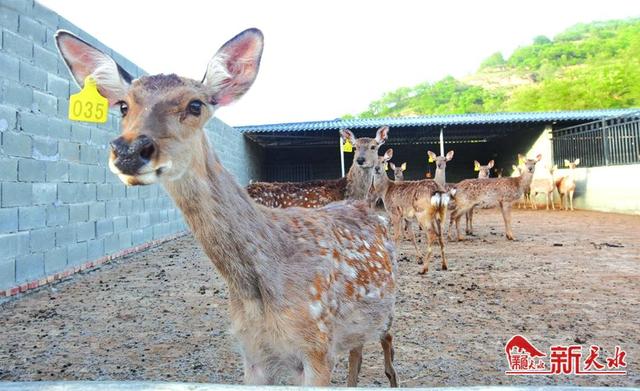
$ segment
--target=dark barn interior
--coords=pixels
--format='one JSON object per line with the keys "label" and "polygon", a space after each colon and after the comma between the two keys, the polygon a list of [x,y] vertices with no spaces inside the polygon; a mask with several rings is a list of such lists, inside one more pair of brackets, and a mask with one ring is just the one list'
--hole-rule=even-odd
{"label": "dark barn interior", "polygon": [[[406,179],[424,179],[428,172],[434,173],[436,164],[428,163],[427,150],[440,154],[440,132],[442,131],[445,152],[455,150],[454,158],[447,166],[447,180],[453,182],[475,176],[473,160],[478,160],[482,165],[494,159],[496,168],[504,170],[505,175],[510,175],[512,164],[517,164],[517,154],[527,152],[548,126],[556,129],[605,118],[616,114],[618,110],[591,110],[586,111],[518,113],[474,114],[392,118],[340,120],[237,127],[249,140],[262,148],[261,177],[253,179],[263,181],[298,181],[337,178],[341,175],[340,163],[339,130],[346,128],[352,130],[356,137],[374,137],[378,128],[385,125],[390,127],[388,139],[385,145],[380,148],[380,155],[390,147],[394,150],[393,163],[407,162]],[[349,169],[354,153],[344,153],[345,173]]]}

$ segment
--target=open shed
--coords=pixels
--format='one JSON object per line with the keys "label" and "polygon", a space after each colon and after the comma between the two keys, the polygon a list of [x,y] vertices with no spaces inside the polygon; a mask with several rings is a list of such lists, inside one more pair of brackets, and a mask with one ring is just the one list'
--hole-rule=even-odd
{"label": "open shed", "polygon": [[[512,164],[516,163],[518,153],[526,153],[546,132],[550,135],[552,130],[629,114],[638,109],[608,109],[600,110],[446,115],[391,118],[361,119],[342,119],[235,127],[247,138],[262,148],[261,177],[253,180],[270,181],[298,181],[341,177],[341,163],[338,130],[345,128],[352,130],[357,137],[373,137],[378,128],[385,125],[390,127],[389,137],[381,152],[389,148],[394,148],[393,163],[407,162],[408,166],[405,177],[409,179],[423,179],[427,172],[434,173],[434,164],[428,164],[427,149],[439,154],[441,150],[440,137],[442,133],[444,153],[452,149],[456,152],[453,161],[447,165],[447,179],[451,182],[474,176],[473,161],[477,160],[484,164],[491,159],[495,160],[496,168],[509,172]],[[344,153],[346,171],[351,164],[353,153]]]}

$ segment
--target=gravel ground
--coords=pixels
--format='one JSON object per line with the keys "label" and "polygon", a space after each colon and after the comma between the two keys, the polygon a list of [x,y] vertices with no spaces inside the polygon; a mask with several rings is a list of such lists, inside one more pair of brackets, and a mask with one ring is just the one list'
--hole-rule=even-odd
{"label": "gravel ground", "polygon": [[[498,384],[550,384],[639,386],[640,322],[640,217],[581,211],[572,212],[513,211],[515,242],[505,241],[501,214],[496,210],[484,210],[475,217],[476,234],[465,241],[447,243],[449,271],[440,271],[439,259],[433,260],[428,274],[420,277],[412,245],[405,241],[400,250],[407,257],[400,261],[399,291],[394,328],[397,372],[402,386],[462,386]],[[242,367],[235,343],[229,333],[226,286],[190,235],[22,296],[0,305],[0,380],[155,380],[228,383],[241,383]],[[505,343],[515,334],[523,335],[547,354],[551,345],[582,344],[585,355],[592,343],[601,347],[601,362],[619,344],[627,353],[627,376],[506,376]],[[366,346],[360,385],[387,385],[381,351],[377,343]],[[337,365],[332,379],[335,385],[345,385],[347,360],[344,356]]]}

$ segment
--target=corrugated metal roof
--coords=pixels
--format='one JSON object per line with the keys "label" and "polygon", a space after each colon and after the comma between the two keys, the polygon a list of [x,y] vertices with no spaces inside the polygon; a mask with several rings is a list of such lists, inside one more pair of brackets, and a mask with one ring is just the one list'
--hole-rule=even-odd
{"label": "corrugated metal roof", "polygon": [[430,126],[495,124],[564,121],[592,121],[609,117],[626,115],[638,112],[640,108],[632,109],[611,109],[539,112],[516,112],[463,114],[381,118],[367,119],[338,119],[326,121],[314,121],[244,126],[237,126],[236,129],[243,133],[264,133],[310,131],[335,130],[346,128],[352,129],[373,128],[387,125],[391,127]]}

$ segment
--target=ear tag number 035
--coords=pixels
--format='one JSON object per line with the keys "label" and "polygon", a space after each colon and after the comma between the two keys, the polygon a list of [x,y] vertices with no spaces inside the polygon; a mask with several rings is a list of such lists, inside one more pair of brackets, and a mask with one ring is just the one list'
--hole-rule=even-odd
{"label": "ear tag number 035", "polygon": [[70,120],[89,122],[102,123],[107,122],[109,105],[108,100],[98,92],[96,83],[92,76],[87,76],[84,81],[84,86],[81,91],[75,94],[70,97],[68,116]]}

